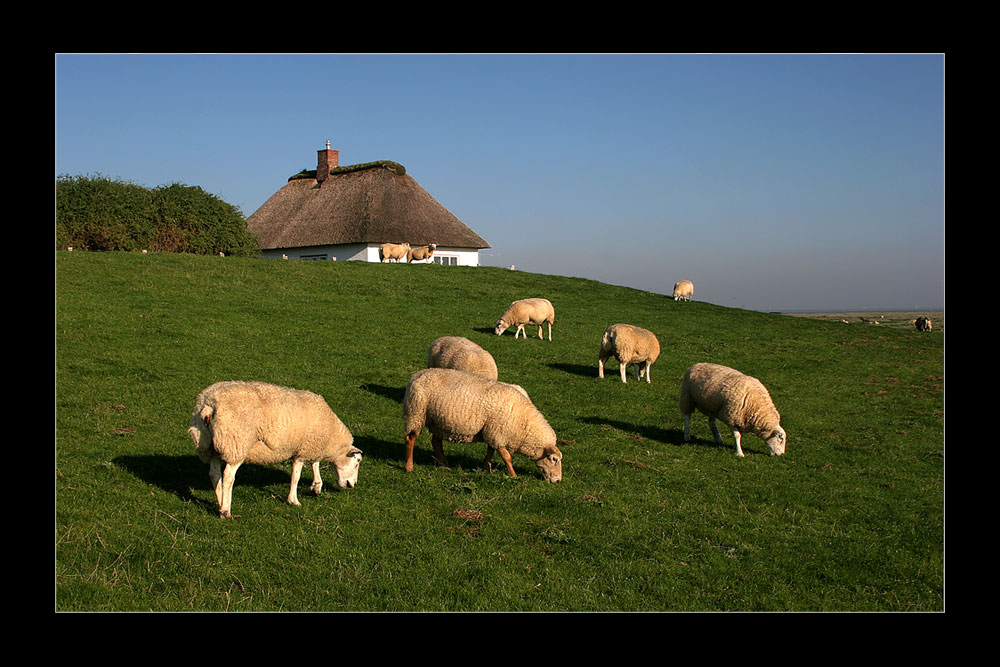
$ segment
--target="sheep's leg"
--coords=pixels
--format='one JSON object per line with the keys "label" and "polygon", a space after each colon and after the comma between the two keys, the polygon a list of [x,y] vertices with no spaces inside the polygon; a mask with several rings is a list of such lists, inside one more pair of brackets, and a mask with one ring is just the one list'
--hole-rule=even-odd
{"label": "sheep's leg", "polygon": [[692,414],[684,414],[684,434],[683,438],[685,442],[689,442],[691,440],[690,427]]}
{"label": "sheep's leg", "polygon": [[647,361],[645,365],[645,369],[644,371],[647,383],[651,383],[651,378],[650,374],[651,368],[651,362]]}
{"label": "sheep's leg", "polygon": [[548,322],[548,340],[551,341],[552,339],[552,322]]}
{"label": "sheep's leg", "polygon": [[636,380],[639,381],[642,379],[643,372],[640,369],[641,363],[637,363],[633,365],[635,370],[636,376]]}
{"label": "sheep's leg", "polygon": [[231,516],[232,491],[235,479],[236,472],[242,463],[227,463],[222,476],[222,503],[220,509],[220,516],[224,518]]}
{"label": "sheep's leg", "polygon": [[443,448],[442,438],[437,435],[432,435],[432,443],[435,453],[435,458],[439,464],[447,468],[448,464]]}
{"label": "sheep's leg", "polygon": [[311,487],[311,491],[317,496],[321,494],[323,485],[323,481],[320,472],[320,461],[316,461],[312,463],[313,481]]}
{"label": "sheep's leg", "polygon": [[218,457],[214,457],[210,460],[209,467],[209,471],[210,481],[216,496],[218,506],[221,508],[223,503],[222,484],[221,459]]}
{"label": "sheep's leg", "polygon": [[518,334],[523,334],[523,337],[526,338],[525,326],[523,325],[519,325],[515,333],[515,339],[518,338]]}
{"label": "sheep's leg", "polygon": [[410,472],[413,470],[413,454],[418,432],[413,432],[406,435],[405,440],[405,453],[404,460],[405,466],[405,471]]}
{"label": "sheep's leg", "polygon": [[511,477],[517,477],[517,476],[512,463],[512,459],[510,453],[505,449],[498,449],[499,453],[504,462]]}
{"label": "sheep's leg", "polygon": [[736,449],[736,457],[744,457],[744,453],[741,447],[741,432],[737,429],[733,428],[732,430],[735,441]]}
{"label": "sheep's leg", "polygon": [[492,466],[491,462],[494,454],[494,450],[491,446],[487,446],[487,450],[483,465],[487,472],[492,473]]}
{"label": "sheep's leg", "polygon": [[287,499],[288,504],[299,506],[301,505],[297,498],[297,486],[299,482],[302,468],[304,463],[302,459],[297,458],[293,460],[291,478],[290,490]]}
{"label": "sheep's leg", "polygon": [[627,363],[620,362],[620,374],[622,383],[627,383],[626,375],[627,373]]}
{"label": "sheep's leg", "polygon": [[607,358],[599,356],[599,364],[598,377],[604,379],[604,365]]}
{"label": "sheep's leg", "polygon": [[539,336],[540,340],[544,340],[544,334],[543,336],[544,329],[542,325],[543,324],[539,324]]}
{"label": "sheep's leg", "polygon": [[723,440],[718,427],[716,418],[710,418],[709,422],[716,444],[723,444]]}

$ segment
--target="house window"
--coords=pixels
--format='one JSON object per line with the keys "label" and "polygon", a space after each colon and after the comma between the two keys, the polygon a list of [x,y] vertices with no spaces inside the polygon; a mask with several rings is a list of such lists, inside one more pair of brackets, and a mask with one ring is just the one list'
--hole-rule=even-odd
{"label": "house window", "polygon": [[328,260],[328,254],[311,254],[309,255],[300,255],[299,259],[306,260]]}
{"label": "house window", "polygon": [[436,254],[431,257],[433,262],[442,265],[458,265],[458,256],[450,255],[440,255]]}

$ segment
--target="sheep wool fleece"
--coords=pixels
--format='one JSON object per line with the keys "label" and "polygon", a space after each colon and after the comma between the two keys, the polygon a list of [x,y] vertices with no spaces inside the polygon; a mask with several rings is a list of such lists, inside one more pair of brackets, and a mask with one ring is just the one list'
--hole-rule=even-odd
{"label": "sheep wool fleece", "polygon": [[192,425],[202,416],[210,414],[212,437],[199,439],[196,446],[199,457],[206,463],[215,455],[228,463],[246,462],[257,464],[278,463],[295,456],[301,459],[334,461],[337,456],[343,456],[353,443],[353,437],[348,429],[333,412],[322,397],[311,392],[257,382],[228,381],[214,384],[202,391],[196,399]]}
{"label": "sheep wool fleece", "polygon": [[556,437],[555,432],[527,396],[512,385],[491,380],[480,375],[453,370],[436,368],[419,371],[412,376],[403,399],[405,433],[418,433],[426,426],[432,433],[452,442],[465,443],[484,441],[492,448],[521,453],[534,461],[545,456],[546,447],[555,447]]}
{"label": "sheep wool fleece", "polygon": [[679,407],[683,414],[692,414],[696,408],[710,418],[715,418],[735,429],[756,434],[765,439],[780,424],[780,416],[765,386],[757,379],[725,366],[709,363],[700,363],[692,365],[686,372],[682,385]]}

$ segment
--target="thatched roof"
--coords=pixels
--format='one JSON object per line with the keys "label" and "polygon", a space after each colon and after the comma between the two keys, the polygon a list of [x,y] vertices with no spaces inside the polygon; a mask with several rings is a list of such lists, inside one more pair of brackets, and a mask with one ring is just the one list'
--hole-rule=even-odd
{"label": "thatched roof", "polygon": [[334,169],[321,184],[310,171],[294,176],[247,219],[248,229],[260,238],[262,250],[350,243],[409,243],[413,245],[435,244],[448,247],[487,248],[491,246],[439,203],[401,168],[393,168],[394,163],[374,163],[371,167]]}

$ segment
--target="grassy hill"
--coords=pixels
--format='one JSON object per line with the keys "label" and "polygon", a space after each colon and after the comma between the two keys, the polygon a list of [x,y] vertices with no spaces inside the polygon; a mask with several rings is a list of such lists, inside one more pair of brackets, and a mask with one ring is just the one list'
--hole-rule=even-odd
{"label": "grassy hill", "polygon": [[[161,254],[59,252],[56,264],[56,606],[58,610],[420,611],[943,610],[943,335],[743,311],[584,280],[479,267],[286,261]],[[308,467],[300,484],[301,508],[284,504],[291,466],[243,466],[236,478],[232,520],[219,520],[205,465],[197,459],[186,429],[198,391],[223,379],[260,380],[318,392],[348,426],[364,454],[358,488],[310,494]],[[414,473],[403,472],[401,398],[410,374],[422,367],[428,344],[442,334],[467,336],[494,354],[502,380],[521,384],[554,427],[565,457],[563,483],[546,484],[526,458],[514,456],[518,478],[479,469],[486,446],[445,443],[451,469],[434,466],[428,432],[418,438]],[[771,458],[762,440],[744,437],[745,459],[735,458],[729,434],[724,447],[715,446],[705,417],[695,416],[691,443],[684,443],[676,396],[685,368],[699,360],[727,364],[761,379],[771,391],[789,437],[787,455]],[[603,381],[595,376],[602,330],[616,321],[637,324],[657,333],[664,351],[652,370],[652,382],[619,382],[613,359]],[[493,325],[510,300],[545,295],[557,309],[552,342],[493,335]]]}

